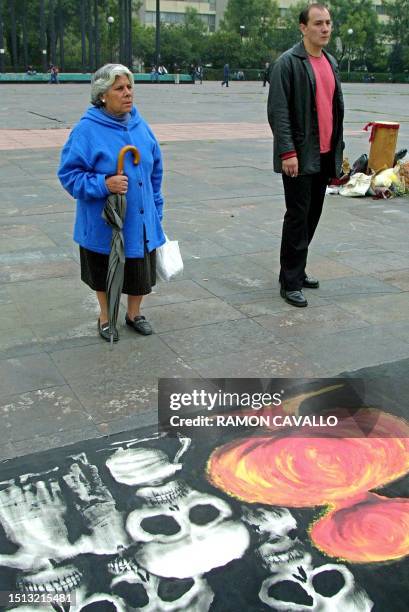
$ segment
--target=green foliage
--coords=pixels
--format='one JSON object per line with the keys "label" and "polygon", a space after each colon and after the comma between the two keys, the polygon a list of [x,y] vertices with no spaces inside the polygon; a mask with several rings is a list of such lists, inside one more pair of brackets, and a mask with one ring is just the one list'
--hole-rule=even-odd
{"label": "green foliage", "polygon": [[383,0],[383,4],[385,11],[388,16],[388,21],[384,26],[385,33],[389,41],[393,41],[393,45],[388,60],[389,69],[393,72],[407,70],[409,63],[409,0]]}
{"label": "green foliage", "polygon": [[245,26],[244,35],[252,37],[261,34],[263,30],[267,31],[276,25],[279,14],[277,3],[273,0],[229,0],[224,17],[222,25],[222,29],[232,32],[240,33],[240,26]]}
{"label": "green foliage", "polygon": [[242,55],[242,48],[240,37],[234,33],[220,30],[208,37],[204,49],[205,63],[209,63],[216,67],[222,67],[227,62],[231,65],[239,66]]}

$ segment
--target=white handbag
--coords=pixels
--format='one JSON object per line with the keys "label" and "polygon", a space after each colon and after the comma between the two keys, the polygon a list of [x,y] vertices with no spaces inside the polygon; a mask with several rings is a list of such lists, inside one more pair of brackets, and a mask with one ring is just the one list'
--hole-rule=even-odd
{"label": "white handbag", "polygon": [[183,271],[183,262],[180,251],[178,241],[169,240],[166,235],[166,242],[161,246],[156,249],[156,270],[159,278],[164,281],[168,281]]}

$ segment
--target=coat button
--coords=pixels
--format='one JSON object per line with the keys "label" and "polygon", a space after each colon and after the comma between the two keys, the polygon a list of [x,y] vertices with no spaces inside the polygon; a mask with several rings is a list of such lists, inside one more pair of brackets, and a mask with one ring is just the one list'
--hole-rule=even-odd
{"label": "coat button", "polygon": [[140,214],[143,214],[144,213],[144,209],[140,209]]}
{"label": "coat button", "polygon": [[139,181],[139,186],[142,186],[143,182],[142,184],[142,181]]}

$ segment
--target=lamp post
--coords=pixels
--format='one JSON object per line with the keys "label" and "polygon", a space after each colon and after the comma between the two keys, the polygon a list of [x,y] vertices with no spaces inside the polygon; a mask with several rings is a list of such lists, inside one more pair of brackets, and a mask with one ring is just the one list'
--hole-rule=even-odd
{"label": "lamp post", "polygon": [[240,25],[240,32],[241,42],[243,42],[243,38],[245,30],[245,26],[244,25]]}
{"label": "lamp post", "polygon": [[3,2],[4,1],[0,0],[0,72],[4,72],[5,66],[5,61],[4,63],[5,55],[4,43],[3,32]]}
{"label": "lamp post", "polygon": [[156,0],[156,21],[155,44],[155,58],[156,68],[158,68],[160,64],[161,58],[160,45],[161,47],[161,36],[160,29],[161,25],[160,16],[160,0]]}
{"label": "lamp post", "polygon": [[348,83],[350,79],[350,74],[351,54],[351,37],[352,37],[354,32],[352,28],[349,28],[347,31],[349,44],[348,45]]}
{"label": "lamp post", "polygon": [[113,63],[113,47],[112,30],[112,26],[115,20],[113,16],[109,16],[107,17],[108,29],[109,44],[110,52],[110,63]]}

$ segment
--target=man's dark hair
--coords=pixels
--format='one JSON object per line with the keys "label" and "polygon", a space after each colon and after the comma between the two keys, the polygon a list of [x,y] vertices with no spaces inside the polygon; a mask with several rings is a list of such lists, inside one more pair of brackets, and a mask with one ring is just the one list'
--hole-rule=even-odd
{"label": "man's dark hair", "polygon": [[300,12],[299,19],[299,24],[302,24],[307,25],[309,17],[309,13],[312,8],[316,8],[320,10],[325,10],[329,11],[328,7],[323,4],[319,3],[312,3],[307,6]]}

